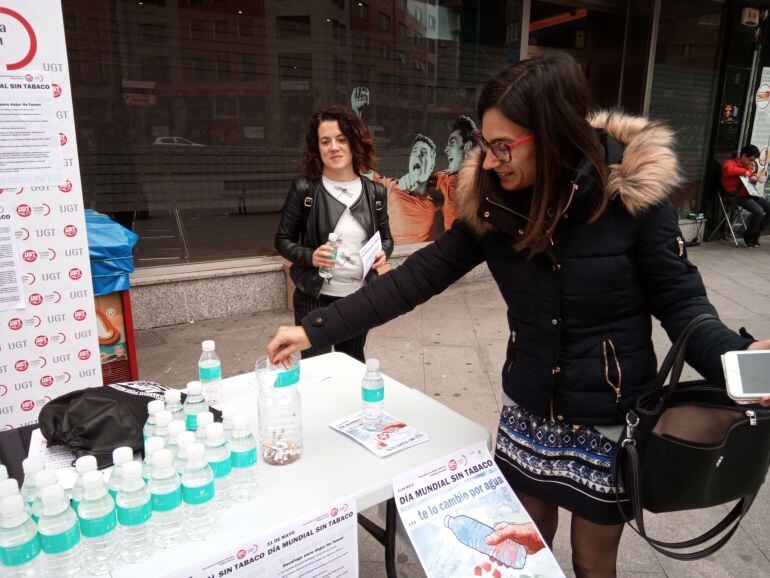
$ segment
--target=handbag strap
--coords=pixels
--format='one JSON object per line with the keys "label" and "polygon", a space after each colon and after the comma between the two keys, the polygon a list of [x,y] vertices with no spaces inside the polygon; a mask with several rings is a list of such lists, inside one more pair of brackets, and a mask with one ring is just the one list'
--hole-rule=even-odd
{"label": "handbag strap", "polygon": [[[665,542],[653,539],[647,535],[641,498],[642,494],[642,486],[639,456],[635,444],[627,443],[618,448],[618,453],[626,452],[630,476],[624,478],[623,483],[633,511],[633,517],[629,518],[620,503],[620,492],[616,491],[616,501],[620,512],[625,522],[655,550],[674,559],[685,561],[703,558],[717,551],[727,543],[735,532],[743,518],[750,508],[757,494],[741,498],[727,515],[711,529],[696,538],[680,542]],[[685,553],[672,551],[678,549],[693,548],[711,540],[732,526],[719,540],[700,550]],[[619,474],[620,454],[613,461],[613,475],[616,481],[620,479]],[[635,519],[636,527],[631,523]]]}
{"label": "handbag strap", "polygon": [[718,321],[718,318],[712,314],[700,314],[689,321],[677,338],[670,349],[660,367],[657,378],[656,387],[664,387],[669,374],[671,374],[670,384],[674,390],[680,379],[683,367],[687,344],[693,333],[703,324],[710,321]]}

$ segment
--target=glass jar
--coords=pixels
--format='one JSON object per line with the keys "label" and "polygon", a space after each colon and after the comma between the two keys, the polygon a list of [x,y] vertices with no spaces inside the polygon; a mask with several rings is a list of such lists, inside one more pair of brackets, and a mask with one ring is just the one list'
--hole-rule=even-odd
{"label": "glass jar", "polygon": [[259,389],[258,404],[260,447],[263,460],[270,465],[284,465],[292,463],[300,458],[302,450],[302,410],[301,397],[297,386],[300,375],[299,356],[292,356],[289,368],[282,365],[273,365],[266,356],[257,360],[255,367],[256,380]]}

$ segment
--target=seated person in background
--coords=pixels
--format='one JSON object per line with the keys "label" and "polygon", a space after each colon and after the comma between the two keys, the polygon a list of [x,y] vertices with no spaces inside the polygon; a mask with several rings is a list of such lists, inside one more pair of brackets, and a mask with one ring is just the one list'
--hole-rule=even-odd
{"label": "seated person in background", "polygon": [[753,163],[759,157],[760,151],[755,145],[746,145],[736,158],[725,161],[722,165],[722,171],[721,183],[726,193],[737,194],[737,201],[739,206],[751,213],[744,236],[744,240],[747,247],[759,247],[759,238],[770,215],[770,203],[762,197],[750,195],[748,190],[740,181],[741,176],[748,177],[752,184],[757,184],[757,179],[753,171]]}

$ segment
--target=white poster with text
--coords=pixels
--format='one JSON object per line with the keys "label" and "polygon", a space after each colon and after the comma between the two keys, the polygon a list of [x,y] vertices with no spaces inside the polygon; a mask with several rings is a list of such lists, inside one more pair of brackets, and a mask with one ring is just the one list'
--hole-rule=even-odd
{"label": "white poster with text", "polygon": [[11,308],[0,307],[0,431],[36,422],[41,407],[53,398],[77,389],[100,385],[102,381],[84,213],[61,4],[59,0],[0,0],[0,191],[0,206],[13,214],[13,244],[1,240],[4,253],[13,252],[18,268],[15,274],[8,258],[0,271],[0,294],[22,296]]}
{"label": "white poster with text", "polygon": [[487,576],[491,578],[522,577],[555,577],[563,575],[552,553],[546,546],[538,530],[495,464],[484,443],[480,443],[455,454],[428,463],[393,480],[394,495],[401,519],[425,571],[429,578],[449,578],[459,576]]}

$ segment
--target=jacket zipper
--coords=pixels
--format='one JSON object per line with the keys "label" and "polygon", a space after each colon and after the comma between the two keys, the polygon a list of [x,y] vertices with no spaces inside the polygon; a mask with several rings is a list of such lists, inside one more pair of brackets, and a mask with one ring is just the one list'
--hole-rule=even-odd
{"label": "jacket zipper", "polygon": [[517,212],[509,208],[490,199],[489,196],[485,196],[485,200],[491,204],[505,211],[520,217],[528,221],[531,221],[528,217]]}
{"label": "jacket zipper", "polygon": [[[602,347],[604,367],[604,374],[607,384],[612,388],[616,395],[616,403],[621,402],[621,393],[622,379],[621,368],[619,363],[614,345],[611,339],[602,342]],[[617,372],[618,378],[617,385],[612,382],[609,375],[608,343]]]}

